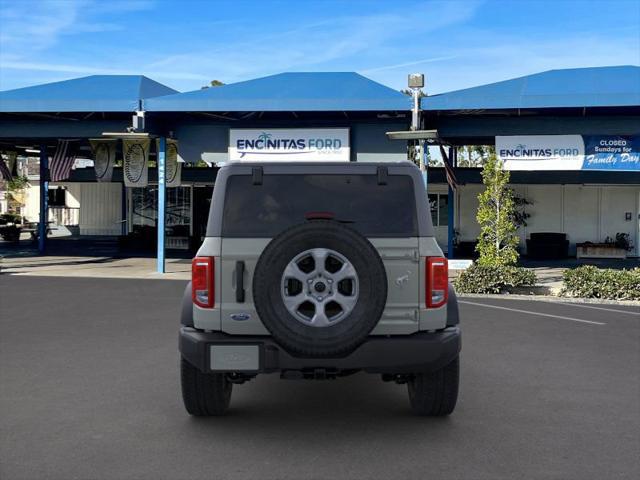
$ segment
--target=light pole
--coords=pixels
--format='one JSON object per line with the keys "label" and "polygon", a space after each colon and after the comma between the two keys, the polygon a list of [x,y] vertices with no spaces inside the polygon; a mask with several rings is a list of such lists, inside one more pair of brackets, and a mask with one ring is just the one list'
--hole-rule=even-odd
{"label": "light pole", "polygon": [[[411,131],[417,131],[420,127],[419,122],[420,96],[421,90],[424,86],[424,74],[415,73],[408,75],[408,86],[411,91],[413,100],[412,116]],[[418,156],[418,163],[426,188],[427,180],[427,174],[425,161],[424,140],[420,139],[418,142],[418,147],[415,152]]]}

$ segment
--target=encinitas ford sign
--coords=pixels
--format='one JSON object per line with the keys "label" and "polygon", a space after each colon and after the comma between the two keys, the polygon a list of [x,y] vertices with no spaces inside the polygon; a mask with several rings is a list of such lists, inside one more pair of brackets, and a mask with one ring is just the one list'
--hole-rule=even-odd
{"label": "encinitas ford sign", "polygon": [[584,157],[584,142],[581,135],[541,135],[537,136],[496,136],[496,154],[504,163],[504,168],[508,170],[581,170]]}
{"label": "encinitas ford sign", "polygon": [[230,161],[350,161],[349,128],[322,128],[320,129],[230,129],[229,156]]}

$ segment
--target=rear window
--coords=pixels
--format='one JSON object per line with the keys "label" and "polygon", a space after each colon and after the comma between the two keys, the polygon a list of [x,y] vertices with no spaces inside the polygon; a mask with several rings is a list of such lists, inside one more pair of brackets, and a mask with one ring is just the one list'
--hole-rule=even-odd
{"label": "rear window", "polygon": [[405,175],[388,175],[386,185],[378,184],[377,175],[264,175],[262,185],[253,185],[251,175],[232,175],[227,181],[222,228],[223,237],[273,237],[289,227],[305,222],[309,212],[323,212],[332,215],[335,220],[349,225],[365,236],[374,237],[406,237],[417,236],[417,220],[412,177]]}

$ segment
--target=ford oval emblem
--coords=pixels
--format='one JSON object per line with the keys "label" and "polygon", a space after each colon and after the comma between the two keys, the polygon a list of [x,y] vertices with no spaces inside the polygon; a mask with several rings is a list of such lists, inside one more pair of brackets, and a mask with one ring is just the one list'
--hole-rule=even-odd
{"label": "ford oval emblem", "polygon": [[245,321],[250,319],[251,318],[249,314],[247,313],[233,313],[235,314],[231,314],[230,317],[232,320],[239,321]]}

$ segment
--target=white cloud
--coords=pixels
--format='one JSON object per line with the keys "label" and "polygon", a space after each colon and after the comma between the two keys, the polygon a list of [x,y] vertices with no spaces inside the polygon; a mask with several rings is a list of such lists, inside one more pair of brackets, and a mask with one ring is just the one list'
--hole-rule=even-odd
{"label": "white cloud", "polygon": [[0,32],[0,61],[5,57],[16,57],[29,58],[44,50],[49,49],[57,44],[61,37],[91,33],[121,30],[123,25],[99,20],[109,13],[123,13],[151,8],[153,4],[146,1],[110,1],[88,0],[43,0],[37,2],[25,1],[10,3],[2,3],[0,9],[0,21],[2,25]]}
{"label": "white cloud", "polygon": [[[228,83],[284,71],[299,70],[320,70],[335,69],[335,64],[345,64],[343,70],[376,71],[398,68],[403,65],[379,65],[379,57],[385,53],[388,43],[394,43],[402,39],[418,39],[427,34],[469,20],[479,6],[479,2],[447,2],[422,4],[413,9],[410,16],[405,11],[355,16],[334,17],[330,20],[304,24],[293,28],[278,30],[278,25],[273,26],[276,33],[265,35],[258,38],[252,37],[239,41],[227,40],[220,46],[212,47],[208,45],[182,53],[174,54],[153,60],[148,64],[149,68],[204,73],[209,72],[209,78],[218,78]],[[409,61],[409,65],[437,61],[437,57],[415,61]],[[430,19],[423,22],[412,22],[411,17]],[[372,65],[370,58],[376,58],[376,64]],[[367,63],[372,67],[360,68]],[[357,57],[359,64],[352,63]],[[391,55],[398,55],[396,50]]]}
{"label": "white cloud", "polygon": [[615,38],[605,33],[601,35],[594,33],[587,37],[580,34],[558,34],[544,38],[521,38],[491,34],[479,37],[478,46],[467,48],[453,48],[448,52],[458,55],[461,61],[456,62],[455,66],[434,64],[427,71],[428,76],[427,91],[431,94],[471,87],[554,69],[562,69],[632,64],[636,65],[640,64],[640,30],[630,35]]}
{"label": "white cloud", "polygon": [[[12,61],[3,62],[2,67],[7,69],[67,73],[74,73],[88,75],[137,75],[141,74],[140,70],[124,68],[95,67],[83,65],[73,65],[48,63]],[[161,76],[168,78],[184,80],[195,80],[200,81],[208,79],[208,76],[186,72],[156,71],[145,71],[145,74],[156,77]]]}
{"label": "white cloud", "polygon": [[394,70],[408,67],[413,66],[421,65],[426,63],[430,63],[451,60],[459,57],[456,55],[447,55],[449,56],[444,56],[428,58],[419,60],[413,61],[397,64],[387,65],[374,68],[371,68],[364,70],[359,71],[364,74],[368,74],[381,71],[390,70]]}

